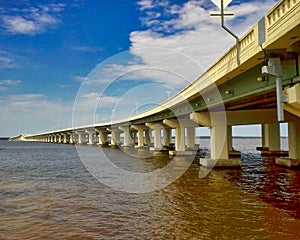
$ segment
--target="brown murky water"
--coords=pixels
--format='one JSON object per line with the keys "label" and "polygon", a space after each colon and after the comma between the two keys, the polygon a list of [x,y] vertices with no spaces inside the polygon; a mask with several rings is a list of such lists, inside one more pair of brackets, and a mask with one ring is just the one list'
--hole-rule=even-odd
{"label": "brown murky water", "polygon": [[[131,194],[117,191],[107,187],[95,180],[83,166],[78,157],[74,146],[53,144],[10,142],[0,141],[0,239],[300,239],[300,171],[295,171],[274,166],[274,159],[262,159],[253,149],[259,145],[259,140],[248,139],[237,139],[235,143],[236,148],[242,148],[244,152],[242,159],[243,165],[241,170],[214,170],[205,178],[199,178],[199,166],[193,163],[185,174],[166,188],[145,194]],[[139,166],[143,166],[140,161],[145,161],[144,167],[148,168],[152,163],[157,165],[160,160],[163,165],[168,156],[149,159],[139,159]],[[124,153],[117,149],[107,149],[119,159],[124,159]],[[134,165],[137,159],[126,156],[126,161]],[[203,145],[208,143],[203,140]]]}

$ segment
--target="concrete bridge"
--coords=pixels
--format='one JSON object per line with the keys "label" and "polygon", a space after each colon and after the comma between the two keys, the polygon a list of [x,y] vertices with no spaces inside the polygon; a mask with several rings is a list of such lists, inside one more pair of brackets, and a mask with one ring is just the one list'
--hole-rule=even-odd
{"label": "concrete bridge", "polygon": [[[175,149],[170,148],[169,154],[191,155],[195,153],[195,127],[209,127],[211,134],[211,154],[210,159],[201,159],[201,164],[208,166],[216,164],[228,166],[235,166],[240,164],[239,160],[231,159],[230,155],[234,153],[232,147],[232,126],[237,125],[262,124],[263,149],[272,152],[280,152],[280,141],[279,122],[288,122],[288,137],[289,147],[288,158],[278,158],[277,163],[289,166],[294,166],[300,164],[300,89],[299,64],[300,42],[300,0],[281,0],[252,28],[239,41],[239,56],[237,56],[237,44],[228,51],[200,77],[174,97],[154,108],[121,121],[102,123],[60,130],[25,136],[25,140],[34,141],[76,144],[120,145],[120,134],[123,133],[124,139],[121,146],[143,148],[148,147],[153,151],[159,151],[170,145],[172,137],[175,137]],[[153,141],[150,133],[153,130]],[[171,136],[174,131],[176,136]],[[236,58],[239,57],[239,65]]]}

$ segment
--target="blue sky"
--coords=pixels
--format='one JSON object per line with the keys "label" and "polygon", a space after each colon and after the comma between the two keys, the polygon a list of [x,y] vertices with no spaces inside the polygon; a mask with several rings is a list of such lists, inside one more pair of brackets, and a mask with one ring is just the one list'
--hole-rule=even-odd
{"label": "blue sky", "polygon": [[[90,108],[98,120],[108,121],[115,106],[129,106],[127,113],[139,112],[166,100],[195,79],[228,49],[234,44],[234,39],[225,33],[220,27],[220,20],[209,18],[209,12],[218,9],[210,0],[169,0],[165,1],[149,0],[126,1],[122,0],[64,0],[42,1],[20,0],[12,1],[0,0],[0,136],[13,136],[23,133],[34,133],[71,126],[73,105],[75,101],[80,99],[80,106]],[[227,20],[227,24],[240,36],[257,22],[277,1],[273,0],[249,0],[245,1],[233,0],[227,8],[236,14],[235,18]],[[86,91],[77,97],[81,84],[89,86]],[[82,117],[76,124],[90,123],[91,121]],[[159,67],[163,65],[170,71],[164,73]],[[191,69],[189,61],[200,67]],[[91,81],[96,75],[97,81]]]}

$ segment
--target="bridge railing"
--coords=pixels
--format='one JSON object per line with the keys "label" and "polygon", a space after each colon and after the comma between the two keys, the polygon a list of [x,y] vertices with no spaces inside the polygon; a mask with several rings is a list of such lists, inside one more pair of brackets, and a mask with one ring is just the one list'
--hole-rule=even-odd
{"label": "bridge railing", "polygon": [[[266,47],[272,43],[281,36],[295,28],[299,24],[300,18],[300,0],[282,0],[275,5],[267,14],[265,18],[266,32],[266,41],[263,45],[265,49]],[[298,37],[296,36],[290,36],[293,37]],[[299,31],[298,34],[299,36]]]}

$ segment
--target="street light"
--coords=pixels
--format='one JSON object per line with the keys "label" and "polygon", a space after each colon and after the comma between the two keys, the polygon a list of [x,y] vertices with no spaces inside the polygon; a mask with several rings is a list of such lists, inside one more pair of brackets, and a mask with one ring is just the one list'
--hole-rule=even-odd
{"label": "street light", "polygon": [[166,92],[168,96],[168,100],[170,97],[170,93],[173,91],[167,90]]}
{"label": "street light", "polygon": [[240,63],[240,44],[239,37],[226,26],[225,25],[224,17],[232,17],[235,15],[231,12],[226,12],[224,11],[225,7],[233,0],[225,0],[225,4],[224,5],[224,0],[211,0],[213,3],[217,5],[220,9],[220,13],[218,12],[211,12],[210,16],[213,17],[220,16],[221,18],[221,25],[223,29],[224,29],[231,35],[236,39],[237,53],[237,64],[239,67]]}

